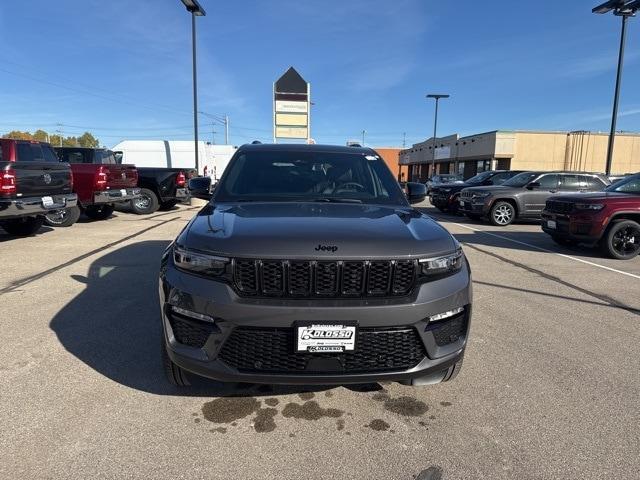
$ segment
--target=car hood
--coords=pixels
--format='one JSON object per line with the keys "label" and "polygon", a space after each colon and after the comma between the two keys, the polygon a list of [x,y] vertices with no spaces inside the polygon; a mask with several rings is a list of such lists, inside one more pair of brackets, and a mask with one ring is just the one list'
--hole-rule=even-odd
{"label": "car hood", "polygon": [[640,202],[640,194],[633,194],[617,192],[595,192],[583,193],[577,192],[570,194],[556,195],[549,198],[549,200],[569,202],[581,202],[586,201],[591,202],[617,200],[626,200]]}
{"label": "car hood", "polygon": [[206,205],[193,219],[176,242],[188,248],[231,257],[248,257],[290,259],[302,258],[355,259],[430,257],[451,253],[456,247],[456,242],[446,230],[429,217],[409,207],[350,204],[284,203],[250,203],[234,204]]}

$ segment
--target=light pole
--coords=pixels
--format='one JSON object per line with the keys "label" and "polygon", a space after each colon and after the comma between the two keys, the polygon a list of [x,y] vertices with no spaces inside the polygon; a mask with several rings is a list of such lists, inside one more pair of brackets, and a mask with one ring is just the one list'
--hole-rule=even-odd
{"label": "light pole", "polygon": [[437,130],[438,108],[439,104],[439,100],[443,98],[448,98],[451,96],[447,94],[427,94],[425,98],[431,98],[435,99],[435,109],[434,122],[433,145],[433,152],[431,170],[431,176],[435,175],[435,155]]}
{"label": "light pole", "polygon": [[187,11],[191,13],[192,27],[192,65],[193,87],[193,102],[194,124],[194,136],[195,158],[195,168],[197,173],[199,174],[199,159],[198,136],[198,119],[197,96],[197,78],[196,55],[196,27],[195,16],[204,16],[207,14],[197,0],[181,0],[186,7]]}
{"label": "light pole", "polygon": [[611,174],[612,160],[615,136],[621,79],[622,79],[622,72],[626,39],[626,32],[627,18],[635,16],[636,10],[640,9],[640,0],[610,0],[592,9],[592,13],[603,14],[613,11],[614,15],[621,17],[622,21],[621,34],[618,58],[617,72],[614,95],[613,109],[611,123],[611,128],[608,142],[605,172],[607,176]]}

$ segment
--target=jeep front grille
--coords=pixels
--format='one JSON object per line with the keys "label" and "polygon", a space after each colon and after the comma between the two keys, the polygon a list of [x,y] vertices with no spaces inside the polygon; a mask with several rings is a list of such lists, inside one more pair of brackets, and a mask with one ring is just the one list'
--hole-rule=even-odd
{"label": "jeep front grille", "polygon": [[557,213],[569,213],[573,210],[574,204],[573,202],[566,202],[560,201],[548,200],[546,203],[546,210],[550,212]]}
{"label": "jeep front grille", "polygon": [[233,259],[233,286],[240,295],[251,296],[311,298],[309,297],[329,297],[400,296],[409,294],[414,287],[416,272],[416,260],[336,261],[298,261],[276,260]]}

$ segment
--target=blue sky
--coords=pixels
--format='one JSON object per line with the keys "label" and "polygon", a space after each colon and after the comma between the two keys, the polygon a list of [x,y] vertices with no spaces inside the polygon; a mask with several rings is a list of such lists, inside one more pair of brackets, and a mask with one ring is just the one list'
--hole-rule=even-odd
{"label": "blue sky", "polygon": [[[367,130],[367,143],[374,145],[401,145],[404,131],[408,144],[431,136],[434,106],[423,98],[427,92],[449,93],[452,97],[442,103],[438,134],[468,134],[497,129],[608,130],[621,21],[611,15],[601,16],[590,13],[597,0],[541,0],[533,2],[459,0],[455,1],[405,0],[201,0],[208,16],[198,19],[198,53],[200,110],[230,117],[232,143],[239,144],[256,139],[270,141],[272,114],[272,82],[292,64],[311,83],[313,100],[312,135],[319,143],[341,143]],[[0,131],[41,128],[53,132],[59,122],[65,135],[93,131],[107,147],[123,139],[163,138],[192,139],[190,20],[180,0],[32,0],[0,3]],[[640,132],[640,18],[630,19],[618,129]],[[211,124],[202,116],[202,139],[211,140]],[[215,126],[217,142],[222,141],[222,126]]]}

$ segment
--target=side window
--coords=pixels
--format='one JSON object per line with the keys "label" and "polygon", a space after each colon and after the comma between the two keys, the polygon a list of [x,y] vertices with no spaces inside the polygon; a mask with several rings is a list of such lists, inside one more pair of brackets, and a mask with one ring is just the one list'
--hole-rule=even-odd
{"label": "side window", "polygon": [[493,185],[500,185],[510,178],[511,178],[512,175],[508,172],[505,172],[497,174],[490,179]]}
{"label": "side window", "polygon": [[581,176],[568,174],[559,176],[560,180],[560,189],[566,191],[577,191],[581,189]]}
{"label": "side window", "polygon": [[587,176],[586,179],[586,188],[593,191],[598,191],[604,189],[606,185],[599,178],[592,176]]}
{"label": "side window", "polygon": [[554,174],[549,174],[541,176],[537,181],[540,185],[540,190],[552,190],[558,188],[558,175]]}

